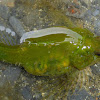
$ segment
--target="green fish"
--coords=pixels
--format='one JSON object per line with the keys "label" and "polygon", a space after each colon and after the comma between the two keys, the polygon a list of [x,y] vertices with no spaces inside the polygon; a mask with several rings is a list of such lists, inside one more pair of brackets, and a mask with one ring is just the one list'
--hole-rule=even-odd
{"label": "green fish", "polygon": [[25,70],[31,74],[41,76],[60,76],[64,74],[68,73],[74,69],[72,68],[78,69],[76,70],[81,70],[85,68],[91,64],[91,63],[95,63],[98,61],[100,61],[98,54],[100,53],[100,39],[99,37],[95,37],[91,32],[86,29],[75,28],[69,29],[65,27],[50,27],[52,28],[48,28],[35,31],[31,31],[24,34],[22,36],[20,40],[20,44],[18,45],[9,45],[2,43],[0,43],[0,61],[2,61],[13,64],[17,64],[23,67],[24,67]]}

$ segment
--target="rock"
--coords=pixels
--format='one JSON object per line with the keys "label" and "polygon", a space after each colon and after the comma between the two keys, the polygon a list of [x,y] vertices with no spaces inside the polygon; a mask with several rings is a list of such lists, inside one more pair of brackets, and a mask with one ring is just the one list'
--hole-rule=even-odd
{"label": "rock", "polygon": [[14,81],[15,83],[18,79],[20,75],[21,71],[21,69],[15,67],[9,66],[8,65],[5,67],[4,68],[2,63],[0,66],[1,73],[0,74],[0,86],[2,86],[6,83],[9,82],[10,84],[14,84]]}
{"label": "rock", "polygon": [[89,6],[82,0],[80,0],[80,1],[82,5],[83,6],[87,8]]}
{"label": "rock", "polygon": [[13,16],[11,16],[9,20],[9,22],[17,34],[21,37],[25,32],[24,28],[23,27],[21,22],[20,21],[20,20]]}
{"label": "rock", "polygon": [[95,30],[94,31],[97,36],[100,36],[100,29],[99,28],[95,28]]}
{"label": "rock", "polygon": [[5,75],[6,79],[12,82],[16,81],[19,77],[21,72],[21,69],[20,68],[9,66],[11,67],[6,68],[5,72],[4,70],[3,73]]}
{"label": "rock", "polygon": [[23,100],[23,99],[19,91],[19,88],[15,86],[17,85],[14,86],[9,83],[5,83],[1,88],[0,86],[0,100]]}
{"label": "rock", "polygon": [[92,72],[93,73],[96,75],[99,75],[100,77],[100,64],[96,64],[93,66],[91,66]]}
{"label": "rock", "polygon": [[88,94],[86,90],[82,89],[83,90],[78,91],[80,90],[76,91],[73,95],[67,97],[67,100],[95,100],[95,98],[94,98],[90,95]]}
{"label": "rock", "polygon": [[94,23],[94,28],[95,30],[94,31],[96,35],[100,36],[100,20],[98,19],[99,20],[95,20]]}
{"label": "rock", "polygon": [[10,7],[14,7],[15,0],[1,0],[0,3],[0,4]]}
{"label": "rock", "polygon": [[100,20],[96,23],[99,28],[100,26]]}
{"label": "rock", "polygon": [[10,16],[10,10],[7,6],[1,5],[0,6],[0,17],[2,17],[2,18],[7,20]]}
{"label": "rock", "polygon": [[22,94],[25,100],[33,100],[33,97],[31,93],[31,88],[30,90],[29,86],[25,86],[27,87],[23,87],[22,92]]}
{"label": "rock", "polygon": [[100,12],[99,10],[95,10],[93,13],[93,16],[97,16]]}

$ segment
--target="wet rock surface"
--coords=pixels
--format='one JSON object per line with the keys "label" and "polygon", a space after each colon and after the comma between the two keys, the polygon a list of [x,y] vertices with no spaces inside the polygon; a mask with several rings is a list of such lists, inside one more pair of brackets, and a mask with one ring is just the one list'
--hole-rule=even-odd
{"label": "wet rock surface", "polygon": [[0,17],[1,17],[6,20],[9,18],[10,14],[10,10],[7,6],[1,5],[0,6]]}
{"label": "wet rock surface", "polygon": [[[29,74],[25,71],[21,67],[5,63],[0,62],[0,100],[41,100],[43,95],[38,89],[37,84],[39,84],[41,77],[37,77]],[[21,37],[23,33],[27,32],[25,31],[30,31],[35,29],[39,29],[47,27],[64,25],[66,26],[68,24],[62,23],[60,23],[64,21],[59,18],[55,18],[53,19],[57,19],[56,21],[51,18],[48,21],[48,17],[44,16],[46,15],[46,11],[42,11],[45,9],[39,9],[31,10],[29,9],[26,11],[30,13],[25,13],[25,10],[23,6],[20,6],[20,3],[22,3],[26,0],[24,0],[21,2],[22,0],[18,0],[14,2],[19,4],[17,6],[17,4],[12,8],[2,5],[0,5],[0,25],[3,26],[7,27],[11,29],[15,32],[18,37]],[[75,2],[69,2],[69,0],[61,0],[63,1],[59,3],[59,2],[55,4],[52,0],[50,0],[52,5],[56,5],[57,9],[63,9],[60,11],[64,11],[64,15],[67,15],[71,17],[80,18],[85,22],[83,26],[86,27],[91,30],[91,24],[93,27],[94,33],[98,35],[100,35],[100,9],[99,4],[100,6],[100,0],[94,0],[90,1],[86,0],[71,0]],[[70,95],[69,93],[68,97],[65,97],[69,100],[99,100],[100,98],[98,95],[93,96],[88,93],[85,89],[80,89],[82,90],[76,90],[73,95]],[[98,65],[91,66],[92,71],[94,75],[100,76],[100,64],[96,64]],[[57,20],[60,20],[62,21],[58,23]],[[33,4],[37,3],[35,1],[35,0],[34,0]],[[95,88],[91,88],[91,91],[95,90],[93,89]],[[5,88],[3,91],[1,90],[4,88]],[[12,93],[14,94],[11,95],[11,92]],[[28,1],[31,2],[31,0]],[[44,78],[41,79],[44,80]],[[35,12],[33,13],[30,12]]]}
{"label": "wet rock surface", "polygon": [[24,28],[23,27],[21,21],[20,23],[20,19],[19,21],[16,17],[12,16],[9,18],[9,22],[17,34],[21,37],[25,32]]}
{"label": "wet rock surface", "polygon": [[100,64],[96,64],[93,66],[91,66],[92,72],[95,74],[100,76]]}
{"label": "wet rock surface", "polygon": [[68,96],[68,100],[95,100],[94,96],[93,98],[89,93],[88,94],[86,90],[82,89],[83,90],[77,91],[71,96]]}

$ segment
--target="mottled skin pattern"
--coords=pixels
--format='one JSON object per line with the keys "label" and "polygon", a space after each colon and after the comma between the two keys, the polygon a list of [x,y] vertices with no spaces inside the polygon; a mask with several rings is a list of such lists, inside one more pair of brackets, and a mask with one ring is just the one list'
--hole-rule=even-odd
{"label": "mottled skin pattern", "polygon": [[[83,39],[78,41],[77,43],[73,43],[70,41],[63,42],[66,36],[63,34],[55,34],[42,37],[38,38],[29,39],[25,42],[19,45],[15,46],[9,46],[2,44],[0,44],[0,60],[3,61],[14,64],[19,64],[25,68],[25,70],[34,75],[46,76],[50,76],[61,75],[71,71],[73,67],[80,70],[86,68],[86,66],[90,65],[93,61],[96,61],[98,57],[95,55],[95,51],[99,49],[100,47],[100,39],[96,40],[91,32],[85,29],[80,29],[76,28],[72,30],[82,35]],[[56,43],[59,42],[61,43]],[[44,44],[45,43],[47,44]]]}

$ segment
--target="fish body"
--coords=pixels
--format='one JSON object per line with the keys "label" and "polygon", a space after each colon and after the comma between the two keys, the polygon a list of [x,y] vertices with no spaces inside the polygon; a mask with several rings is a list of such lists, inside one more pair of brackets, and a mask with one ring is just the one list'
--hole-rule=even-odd
{"label": "fish body", "polygon": [[[0,44],[0,60],[3,61],[14,64],[19,64],[25,68],[25,70],[34,75],[47,76],[53,76],[57,75],[58,76],[66,73],[71,71],[74,67],[75,68],[79,70],[86,68],[86,66],[88,66],[92,62],[97,59],[97,57],[94,52],[99,46],[100,48],[100,40],[98,41],[96,41],[92,33],[89,31],[85,29],[80,29],[77,28],[73,29],[69,29],[71,33],[67,33],[67,34],[67,36],[65,33],[53,34],[55,33],[51,34],[49,31],[50,34],[40,36],[36,38],[32,37],[28,38],[24,37],[27,39],[19,45],[11,45],[9,46],[5,44],[1,43]],[[39,31],[40,34],[43,34],[42,31]],[[77,33],[77,35],[74,35],[74,32]],[[62,27],[56,27],[60,29]],[[79,34],[80,37],[78,37],[78,34]],[[72,35],[68,35],[69,34],[71,34]]]}

